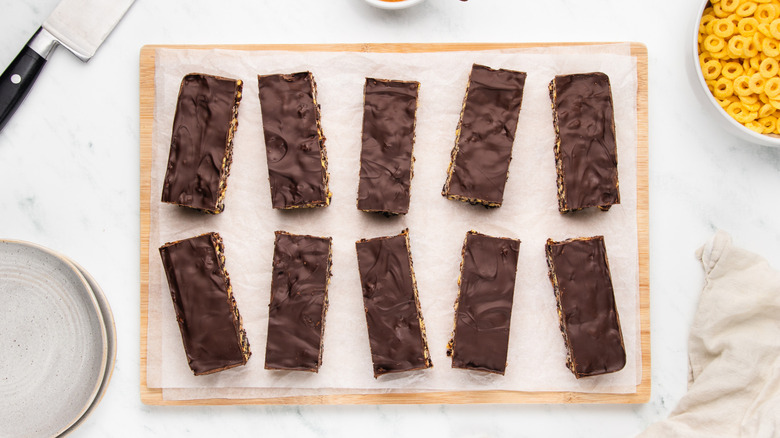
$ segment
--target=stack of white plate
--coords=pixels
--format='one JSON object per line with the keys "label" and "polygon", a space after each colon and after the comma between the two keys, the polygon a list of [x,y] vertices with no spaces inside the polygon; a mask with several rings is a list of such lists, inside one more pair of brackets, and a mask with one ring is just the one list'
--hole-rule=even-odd
{"label": "stack of white plate", "polygon": [[110,307],[103,292],[93,278],[80,265],[53,251],[28,242],[0,240],[0,437],[58,437],[67,435],[79,426],[99,403],[109,383],[114,366],[116,351],[115,325]]}

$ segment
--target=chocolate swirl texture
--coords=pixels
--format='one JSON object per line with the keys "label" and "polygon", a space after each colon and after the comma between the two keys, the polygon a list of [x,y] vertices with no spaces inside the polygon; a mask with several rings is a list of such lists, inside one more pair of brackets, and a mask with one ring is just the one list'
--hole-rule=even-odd
{"label": "chocolate swirl texture", "polygon": [[555,76],[549,87],[552,104],[554,125],[556,133],[555,156],[556,163],[559,205],[559,212],[565,213],[589,207],[597,207],[602,210],[608,210],[612,205],[620,203],[618,182],[617,153],[613,105],[609,77],[602,72]]}
{"label": "chocolate swirl texture", "polygon": [[442,193],[446,198],[492,207],[500,207],[502,203],[517,125],[522,102],[526,73],[502,69],[496,70],[474,63],[467,87],[456,135],[455,145],[451,154],[451,161]]}
{"label": "chocolate swirl texture", "polygon": [[251,355],[249,343],[242,325],[242,321],[233,295],[229,277],[224,267],[224,246],[218,233],[209,233],[198,236],[166,244],[159,248],[189,366],[196,375],[208,374],[245,364]]}
{"label": "chocolate swirl texture", "polygon": [[455,307],[455,322],[453,336],[447,351],[452,357],[452,367],[489,372],[504,375],[506,367],[511,317],[520,241],[515,239],[495,237],[469,231],[464,241],[459,282],[459,292]]}
{"label": "chocolate swirl texture", "polygon": [[388,215],[397,214],[406,214],[409,209],[413,159],[413,148],[415,137],[415,121],[419,83],[366,78],[364,92],[364,104],[360,176],[358,191],[357,208],[369,212],[380,212]]}
{"label": "chocolate swirl texture", "polygon": [[292,74],[279,74],[258,76],[259,92],[266,150],[272,205],[276,209],[285,209],[328,206],[331,195],[328,186],[327,161],[323,134],[320,123],[320,110],[316,100],[316,84],[310,71]]}
{"label": "chocolate swirl texture", "polygon": [[359,240],[356,244],[357,255],[374,372],[374,378],[385,374],[430,368],[432,364],[430,358],[425,332],[425,328],[419,302],[409,246],[408,230],[404,230],[400,235]]}
{"label": "chocolate swirl texture", "polygon": [[619,371],[625,366],[626,356],[607,258],[603,235],[587,238],[576,238],[558,242],[548,239],[546,246],[546,251],[550,277],[557,300],[561,331],[567,348],[567,365],[577,378],[597,375]]}
{"label": "chocolate swirl texture", "polygon": [[202,74],[187,74],[181,83],[173,125],[169,156],[166,173],[164,180],[161,201],[196,209],[211,213],[220,213],[224,208],[224,197],[232,158],[233,136],[238,124],[237,117],[239,103],[241,99],[242,81]]}
{"label": "chocolate swirl texture", "polygon": [[317,372],[322,362],[322,343],[325,319],[328,304],[327,289],[330,276],[332,238],[290,234],[282,231],[276,231],[272,275],[265,368],[279,370],[296,370]]}

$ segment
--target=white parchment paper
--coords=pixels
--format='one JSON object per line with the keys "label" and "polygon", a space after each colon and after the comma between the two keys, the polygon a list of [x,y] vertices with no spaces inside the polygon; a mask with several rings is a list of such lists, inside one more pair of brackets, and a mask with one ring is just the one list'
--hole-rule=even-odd
{"label": "white parchment paper", "polygon": [[[230,398],[360,392],[504,389],[508,390],[634,393],[642,372],[639,340],[636,170],[637,118],[636,111],[637,69],[628,44],[607,45],[438,53],[293,52],[160,49],[156,52],[154,127],[151,184],[150,280],[147,375],[149,387],[168,389],[166,397],[173,399],[221,397]],[[188,367],[157,248],[164,243],[217,230],[224,239],[227,267],[253,353],[247,365],[207,376],[194,376]],[[192,71],[242,79],[244,86],[224,211],[221,215],[207,215],[159,202],[180,80]],[[558,213],[553,149],[554,135],[547,84],[557,74],[576,73],[602,71],[610,77],[615,108],[621,202],[606,213],[596,210],[563,216]],[[565,364],[566,351],[559,331],[554,294],[548,278],[544,249],[545,240],[604,234],[627,354],[627,366],[618,373],[576,380]],[[503,206],[492,210],[445,199],[441,194],[470,67],[472,63],[528,72]],[[328,158],[332,204],[326,208],[292,211],[273,211],[271,204],[256,75],[312,71],[316,80]],[[324,340],[323,365],[318,373],[268,371],[264,367],[274,230],[333,237],[333,263]],[[521,239],[506,375],[498,376],[453,369],[445,347],[451,335],[462,242],[468,229],[488,234]],[[412,255],[434,369],[373,378],[354,242],[360,238],[393,235],[409,227]],[[361,137],[363,84],[366,77],[420,81],[410,214],[389,218],[357,211],[356,205]]]}

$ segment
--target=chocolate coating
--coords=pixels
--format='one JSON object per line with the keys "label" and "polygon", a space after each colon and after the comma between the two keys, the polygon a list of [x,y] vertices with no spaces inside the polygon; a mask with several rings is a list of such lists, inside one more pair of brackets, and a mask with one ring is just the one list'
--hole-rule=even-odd
{"label": "chocolate coating", "polygon": [[591,376],[619,371],[626,365],[626,355],[614,295],[603,236],[596,236],[588,238],[577,238],[559,242],[548,239],[546,249],[550,274],[558,304],[561,329],[568,351],[567,363],[576,377]]}
{"label": "chocolate coating", "polygon": [[241,326],[241,319],[233,297],[228,275],[224,268],[222,240],[217,233],[209,233],[176,242],[167,243],[160,248],[160,252],[184,346],[189,364],[195,375],[208,374],[245,364],[251,354],[245,332]]}
{"label": "chocolate coating", "polygon": [[312,75],[309,71],[292,74],[281,74],[258,76],[259,92],[273,209],[282,209],[325,206],[329,204],[330,197],[324,139],[320,125],[319,107],[316,101],[316,86]]}
{"label": "chocolate coating", "polygon": [[559,210],[563,213],[589,207],[598,207],[603,210],[609,209],[611,205],[620,203],[618,184],[617,151],[614,121],[614,114],[609,77],[603,73],[602,72],[556,76],[550,85],[550,90],[553,107],[553,116],[556,133],[556,166],[558,173]]}
{"label": "chocolate coating", "polygon": [[511,317],[520,240],[495,237],[469,231],[463,244],[459,294],[457,299],[454,332],[450,347],[453,367],[505,374]]}
{"label": "chocolate coating", "polygon": [[297,370],[317,372],[321,364],[322,340],[327,303],[327,288],[330,275],[331,247],[331,238],[291,234],[281,231],[276,231],[271,288],[271,296],[265,364],[265,369],[290,370]]}
{"label": "chocolate coating", "polygon": [[508,175],[508,171],[523,95],[526,73],[502,69],[494,70],[485,66],[474,64],[472,68],[457,132],[456,143],[452,153],[452,159],[442,194],[448,198],[484,205],[490,207],[499,207],[503,201],[503,194]]}
{"label": "chocolate coating", "polygon": [[398,235],[357,241],[356,248],[375,378],[383,374],[430,368],[432,364],[429,355],[422,315],[419,304],[408,242],[408,229]]}
{"label": "chocolate coating", "polygon": [[415,136],[415,121],[419,83],[386,80],[367,78],[365,83],[360,176],[357,203],[357,208],[364,211],[391,214],[404,214],[408,212],[410,200],[410,188],[412,175],[413,147]]}
{"label": "chocolate coating", "polygon": [[222,212],[225,187],[231,162],[233,134],[237,126],[236,116],[241,97],[242,81],[201,74],[190,74],[182,78],[173,125],[169,157],[162,192],[162,202],[170,203],[215,213]]}

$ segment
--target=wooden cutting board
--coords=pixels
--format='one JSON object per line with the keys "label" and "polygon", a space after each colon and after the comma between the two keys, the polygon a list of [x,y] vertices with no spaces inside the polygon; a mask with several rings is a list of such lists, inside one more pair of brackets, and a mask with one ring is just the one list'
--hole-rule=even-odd
{"label": "wooden cutting board", "polygon": [[648,63],[646,46],[640,43],[630,43],[631,51],[637,62],[637,214],[639,261],[639,293],[642,376],[634,394],[619,394],[562,392],[482,391],[461,391],[399,394],[344,394],[248,399],[163,400],[162,389],[147,387],[147,335],[149,300],[149,283],[150,183],[155,94],[155,54],[157,49],[218,49],[256,51],[260,50],[299,51],[346,51],[383,53],[469,51],[538,47],[591,45],[605,43],[433,43],[429,44],[338,44],[316,45],[172,45],[144,46],[140,53],[140,260],[140,297],[141,307],[140,330],[140,394],[142,403],[157,405],[227,405],[250,404],[456,404],[479,403],[644,403],[649,401],[651,390],[650,319],[649,285],[648,168]]}

